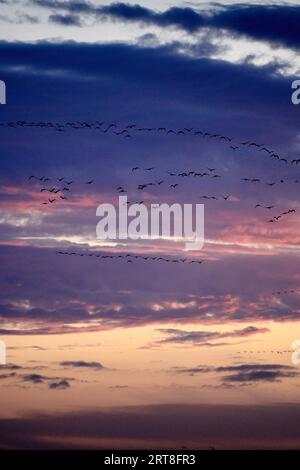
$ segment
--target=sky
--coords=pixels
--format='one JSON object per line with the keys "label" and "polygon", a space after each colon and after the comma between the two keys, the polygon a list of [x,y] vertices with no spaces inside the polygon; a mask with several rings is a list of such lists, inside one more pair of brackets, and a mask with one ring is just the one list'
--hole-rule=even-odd
{"label": "sky", "polygon": [[[0,366],[0,449],[122,449],[135,448],[244,449],[299,449],[299,365],[295,359],[292,343],[299,339],[300,289],[299,256],[299,107],[291,103],[292,82],[300,76],[300,8],[296,2],[196,2],[164,1],[115,3],[79,0],[0,0],[0,79],[5,81],[7,103],[0,106],[0,340],[6,343],[8,364]],[[116,204],[121,190],[131,203],[143,200],[146,206],[163,203],[204,204],[205,238],[202,250],[186,251],[184,239],[100,240],[96,238],[97,208],[100,203]]]}

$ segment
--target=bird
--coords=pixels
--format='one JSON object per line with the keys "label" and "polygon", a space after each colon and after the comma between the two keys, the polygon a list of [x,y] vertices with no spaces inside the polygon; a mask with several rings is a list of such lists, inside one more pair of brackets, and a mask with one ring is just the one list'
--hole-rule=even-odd
{"label": "bird", "polygon": [[179,185],[177,184],[171,184],[170,186],[171,188],[175,188]]}
{"label": "bird", "polygon": [[90,180],[85,183],[85,184],[89,184],[89,185],[93,183],[94,180]]}
{"label": "bird", "polygon": [[272,206],[265,206],[259,203],[255,205],[255,208],[262,207],[260,208],[270,209],[274,208],[273,204]]}

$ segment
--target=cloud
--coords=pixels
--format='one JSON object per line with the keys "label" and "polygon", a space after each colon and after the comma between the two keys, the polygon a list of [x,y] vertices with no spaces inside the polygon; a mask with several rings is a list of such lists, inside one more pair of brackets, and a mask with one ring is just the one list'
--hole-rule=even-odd
{"label": "cloud", "polygon": [[[222,333],[214,331],[187,331],[176,329],[159,329],[159,331],[168,337],[159,341],[158,340],[158,344],[171,343],[189,343],[195,345],[207,345],[207,341],[223,339],[224,338],[242,338],[250,336],[256,334],[266,333],[270,331],[269,329],[265,328],[260,328],[252,326],[249,326],[242,329]],[[213,343],[216,347],[219,343]]]}
{"label": "cloud", "polygon": [[22,367],[16,364],[6,364],[4,365],[0,365],[0,370],[18,370],[22,369]]}
{"label": "cloud", "polygon": [[161,405],[124,407],[86,411],[76,411],[61,413],[27,415],[11,418],[0,418],[0,447],[14,449],[108,449],[131,449],[180,448],[184,445],[189,448],[206,449],[213,445],[218,449],[297,449],[300,437],[299,423],[300,419],[300,404],[273,404],[221,405],[217,404],[193,405],[178,404],[174,405],[165,404]]}
{"label": "cloud", "polygon": [[[0,294],[1,335],[13,335],[62,334],[89,331],[155,324],[163,325],[174,321],[178,324],[193,322],[209,325],[209,333],[197,331],[190,332],[183,328],[175,331],[175,344],[194,345],[192,341],[218,343],[230,338],[220,338],[217,324],[228,325],[232,322],[261,322],[270,320],[279,321],[297,321],[299,317],[298,295],[287,295],[283,304],[271,295],[276,285],[297,285],[298,266],[297,258],[291,256],[259,257],[232,255],[223,257],[217,262],[207,262],[200,271],[206,273],[202,279],[200,293],[198,280],[199,270],[192,270],[190,266],[183,266],[176,270],[173,266],[157,266],[144,263],[134,264],[129,272],[128,264],[100,263],[96,260],[72,258],[67,262],[49,249],[1,247],[0,258],[7,271],[0,278],[3,288]],[[229,330],[232,339],[244,340],[256,334],[265,333],[258,324]],[[14,283],[9,282],[14,277],[16,283],[23,283],[16,295]],[[105,269],[105,276],[98,275]],[[36,270],[30,269],[33,264]],[[168,334],[166,339],[173,337]]]}
{"label": "cloud", "polygon": [[127,385],[117,385],[119,384],[112,386],[108,387],[111,389],[126,389],[130,387]]}
{"label": "cloud", "polygon": [[97,362],[89,362],[83,361],[79,360],[81,361],[64,361],[60,363],[61,366],[66,367],[85,368],[99,369],[103,369],[104,367],[101,363]]}
{"label": "cloud", "polygon": [[66,15],[54,14],[49,16],[49,22],[54,23],[65,26],[81,26],[81,22],[79,17],[74,15]]}
{"label": "cloud", "polygon": [[0,15],[0,19],[1,21],[13,24],[21,24],[26,23],[33,24],[37,24],[39,21],[38,17],[26,14],[22,14],[18,13],[13,17],[9,17],[4,15]]}
{"label": "cloud", "polygon": [[16,376],[16,373],[12,372],[10,373],[4,374],[0,374],[0,379],[6,379],[11,378]]}
{"label": "cloud", "polygon": [[224,382],[239,383],[245,383],[268,382],[279,382],[285,378],[292,378],[296,377],[300,374],[295,367],[283,365],[275,364],[242,364],[242,365],[227,367],[221,367],[214,369],[218,372],[230,372],[230,374],[223,377]]}
{"label": "cloud", "polygon": [[68,11],[72,13],[91,13],[95,11],[95,8],[92,3],[87,2],[83,0],[84,1],[78,0],[69,0],[65,1],[53,0],[31,0],[31,3],[37,6],[48,8],[56,10],[64,10]]}
{"label": "cloud", "polygon": [[48,378],[42,375],[38,374],[27,374],[23,376],[22,379],[25,382],[30,382],[34,384],[41,384],[45,382],[45,380],[48,380]]}
{"label": "cloud", "polygon": [[225,385],[229,383],[236,384],[251,385],[260,382],[280,382],[284,379],[289,378],[294,378],[299,376],[299,373],[296,367],[277,364],[240,364],[240,365],[213,367],[212,366],[182,367],[172,369],[177,373],[181,373],[193,376],[199,374],[204,374],[213,372],[221,375],[220,380],[221,384]]}
{"label": "cloud", "polygon": [[54,390],[64,390],[71,387],[70,383],[66,380],[59,380],[61,381],[50,383],[49,385],[49,389]]}
{"label": "cloud", "polygon": [[101,7],[97,10],[98,14],[106,15],[112,18],[122,20],[120,21],[140,22],[157,25],[162,27],[175,26],[183,29],[189,32],[194,32],[207,25],[208,22],[205,16],[190,8],[183,8],[173,7],[163,12],[156,12],[147,8],[137,5],[132,5],[121,3],[114,3],[109,5]]}
{"label": "cloud", "polygon": [[119,2],[101,6],[97,6],[92,3],[81,1],[70,1],[62,2],[54,0],[33,0],[33,4],[43,7],[94,16],[99,19],[108,18],[124,22],[135,22],[167,28],[172,27],[183,29],[189,33],[195,33],[204,28],[208,28],[220,30],[226,30],[237,35],[246,35],[252,39],[270,42],[276,45],[283,45],[297,49],[300,45],[300,34],[298,25],[300,20],[300,8],[296,5],[252,5],[247,3],[234,5],[218,5],[208,10],[200,9],[194,9],[190,7],[172,7],[164,11],[156,11],[137,4],[131,4]]}
{"label": "cloud", "polygon": [[72,378],[51,377],[47,376],[34,373],[30,374],[20,375],[19,378],[24,382],[30,383],[34,385],[38,385],[47,383],[50,390],[51,389],[56,389],[60,390],[65,389],[70,387],[70,381],[74,381],[76,379]]}

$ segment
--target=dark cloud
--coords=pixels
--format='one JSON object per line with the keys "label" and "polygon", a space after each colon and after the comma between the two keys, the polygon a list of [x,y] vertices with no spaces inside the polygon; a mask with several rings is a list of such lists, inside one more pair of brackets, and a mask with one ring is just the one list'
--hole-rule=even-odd
{"label": "dark cloud", "polygon": [[10,373],[4,374],[0,374],[0,379],[6,379],[11,378],[16,376],[16,373],[12,372]]}
{"label": "dark cloud", "polygon": [[[248,327],[223,333],[210,331],[187,331],[176,329],[159,329],[160,332],[167,335],[167,337],[157,343],[191,343],[194,345],[206,345],[208,341],[212,340],[216,340],[226,338],[241,338],[249,336],[256,334],[266,333],[270,331],[269,329],[265,328],[260,328],[252,326],[248,326]],[[219,345],[216,342],[215,345]]]}
{"label": "dark cloud", "polygon": [[61,381],[50,383],[49,385],[49,389],[54,390],[64,390],[71,387],[70,383],[66,380],[59,380]]}
{"label": "dark cloud", "polygon": [[281,382],[282,379],[299,377],[298,369],[292,366],[276,364],[241,364],[239,365],[215,367],[209,366],[200,366],[188,368],[174,368],[173,370],[177,373],[184,373],[193,376],[199,374],[204,374],[213,372],[221,375],[220,381],[225,385],[229,383],[249,385],[259,382]]}
{"label": "dark cloud", "polygon": [[104,368],[104,366],[98,362],[77,361],[76,361],[64,361],[60,363],[61,366],[68,367],[83,368],[102,369]]}
{"label": "dark cloud", "polygon": [[54,23],[65,26],[81,26],[81,22],[79,17],[74,15],[66,15],[54,14],[49,16],[49,22]]}
{"label": "dark cloud", "polygon": [[298,48],[300,44],[300,34],[298,25],[300,20],[300,8],[296,5],[260,5],[242,4],[223,6],[219,5],[214,9],[208,11],[182,7],[172,7],[164,12],[152,10],[143,6],[118,2],[98,7],[92,3],[77,1],[62,2],[54,0],[33,0],[33,4],[57,10],[65,10],[72,13],[91,14],[98,18],[106,17],[125,22],[136,22],[163,27],[171,27],[180,28],[190,33],[194,33],[205,27],[230,31],[232,33],[249,36],[251,38],[270,42],[294,48]]}
{"label": "dark cloud", "polygon": [[24,382],[30,383],[34,385],[47,384],[48,384],[49,389],[65,389],[70,387],[70,382],[76,380],[73,378],[55,377],[51,377],[34,373],[29,374],[21,375],[18,377]]}
{"label": "dark cloud", "polygon": [[173,7],[163,12],[156,12],[147,8],[137,5],[132,5],[121,3],[115,3],[98,8],[97,12],[104,15],[124,21],[136,22],[136,21],[163,27],[173,26],[178,27],[190,32],[194,32],[207,25],[208,21],[206,17],[190,8],[183,8]]}
{"label": "dark cloud", "polygon": [[27,374],[23,376],[22,379],[25,382],[29,382],[35,384],[42,384],[46,381],[44,380],[48,380],[48,378],[42,375],[38,374]]}
{"label": "dark cloud", "polygon": [[297,5],[256,5],[242,4],[240,5],[233,5],[223,9],[214,15],[212,21],[214,26],[218,28],[225,28],[237,33],[244,34],[255,39],[273,42],[278,45],[284,45],[293,48],[299,48],[300,44],[300,32],[299,28],[300,14],[300,7]]}
{"label": "dark cloud", "polygon": [[48,8],[55,10],[66,10],[72,13],[92,13],[96,10],[92,3],[86,2],[87,1],[73,0],[62,1],[56,0],[31,0],[31,3],[37,6]]}
{"label": "dark cloud", "polygon": [[[120,44],[82,44],[67,42],[58,44],[42,42],[35,44],[8,43],[2,42],[0,46],[1,59],[0,70],[13,92],[14,99],[7,112],[9,119],[16,106],[21,114],[27,100],[34,102],[33,119],[35,115],[39,119],[49,101],[54,100],[58,103],[72,104],[72,113],[64,111],[67,120],[79,110],[85,118],[97,115],[95,102],[101,101],[103,105],[102,114],[115,119],[119,114],[119,106],[129,110],[133,101],[138,105],[135,117],[143,115],[147,121],[151,121],[144,108],[147,103],[152,121],[170,119],[168,109],[183,107],[189,106],[188,116],[190,124],[192,115],[197,119],[208,105],[214,111],[212,116],[202,117],[208,127],[210,118],[215,128],[222,123],[221,132],[224,127],[224,115],[230,105],[232,113],[247,113],[248,134],[251,127],[250,116],[262,119],[264,131],[271,125],[277,126],[295,112],[295,106],[290,106],[290,80],[279,76],[277,72],[280,64],[274,64],[263,67],[255,67],[248,64],[230,64],[221,60],[197,59],[179,53],[177,44],[161,47],[142,47]],[[215,87],[219,79],[222,83],[222,93],[215,93]],[[171,125],[181,116],[181,121],[184,115],[173,114]],[[36,92],[29,98],[25,92],[27,88]],[[17,68],[23,71],[17,74],[13,71]],[[81,98],[74,102],[74,94]]]}
{"label": "dark cloud", "polygon": [[221,29],[226,29],[238,34],[247,35],[254,39],[264,40],[286,45],[290,47],[299,47],[300,43],[299,20],[300,22],[300,10],[299,6],[293,5],[255,5],[243,4],[224,6],[206,14],[190,8],[178,8],[174,7],[164,12],[157,12],[140,6],[121,3],[114,3],[107,6],[103,6],[100,11],[109,16],[124,21],[138,21],[157,25],[162,27],[169,26],[173,26],[181,28],[192,33],[204,27],[209,27]]}
{"label": "dark cloud", "polygon": [[0,365],[0,371],[3,370],[18,370],[22,369],[22,367],[16,364],[6,364],[4,365]]}
{"label": "dark cloud", "polygon": [[25,416],[14,418],[1,418],[0,423],[0,448],[20,449],[72,449],[77,448],[106,449],[139,448],[180,448],[184,445],[190,448],[207,449],[214,445],[217,449],[277,449],[298,448],[300,436],[299,426],[300,416],[300,408],[298,404],[240,405],[225,405],[211,404],[200,405],[164,405],[126,407],[86,412],[73,411],[69,413],[60,414]]}
{"label": "dark cloud", "polygon": [[227,367],[221,367],[214,369],[218,372],[230,372],[230,374],[223,377],[224,382],[239,383],[245,383],[268,382],[278,382],[285,378],[291,378],[296,377],[300,374],[295,367],[283,365],[273,364],[242,364],[242,365]]}

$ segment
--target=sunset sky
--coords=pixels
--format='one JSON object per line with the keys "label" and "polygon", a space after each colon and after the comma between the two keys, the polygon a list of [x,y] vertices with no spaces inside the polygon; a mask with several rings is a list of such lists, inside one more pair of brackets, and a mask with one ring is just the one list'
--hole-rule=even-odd
{"label": "sunset sky", "polygon": [[[300,78],[300,8],[296,2],[196,2],[165,1],[114,3],[97,0],[0,0],[0,79],[6,83],[7,104],[0,106],[0,339],[7,345],[7,364],[0,366],[0,449],[124,449],[128,448],[255,449],[299,449],[300,435],[300,365],[292,361],[292,343],[300,338],[300,272],[299,267],[300,107],[291,103],[292,81]],[[123,188],[130,202],[197,204],[205,204],[205,241],[202,251],[185,251],[185,239],[105,240],[96,239],[97,208],[100,203],[118,204],[119,188]]]}

